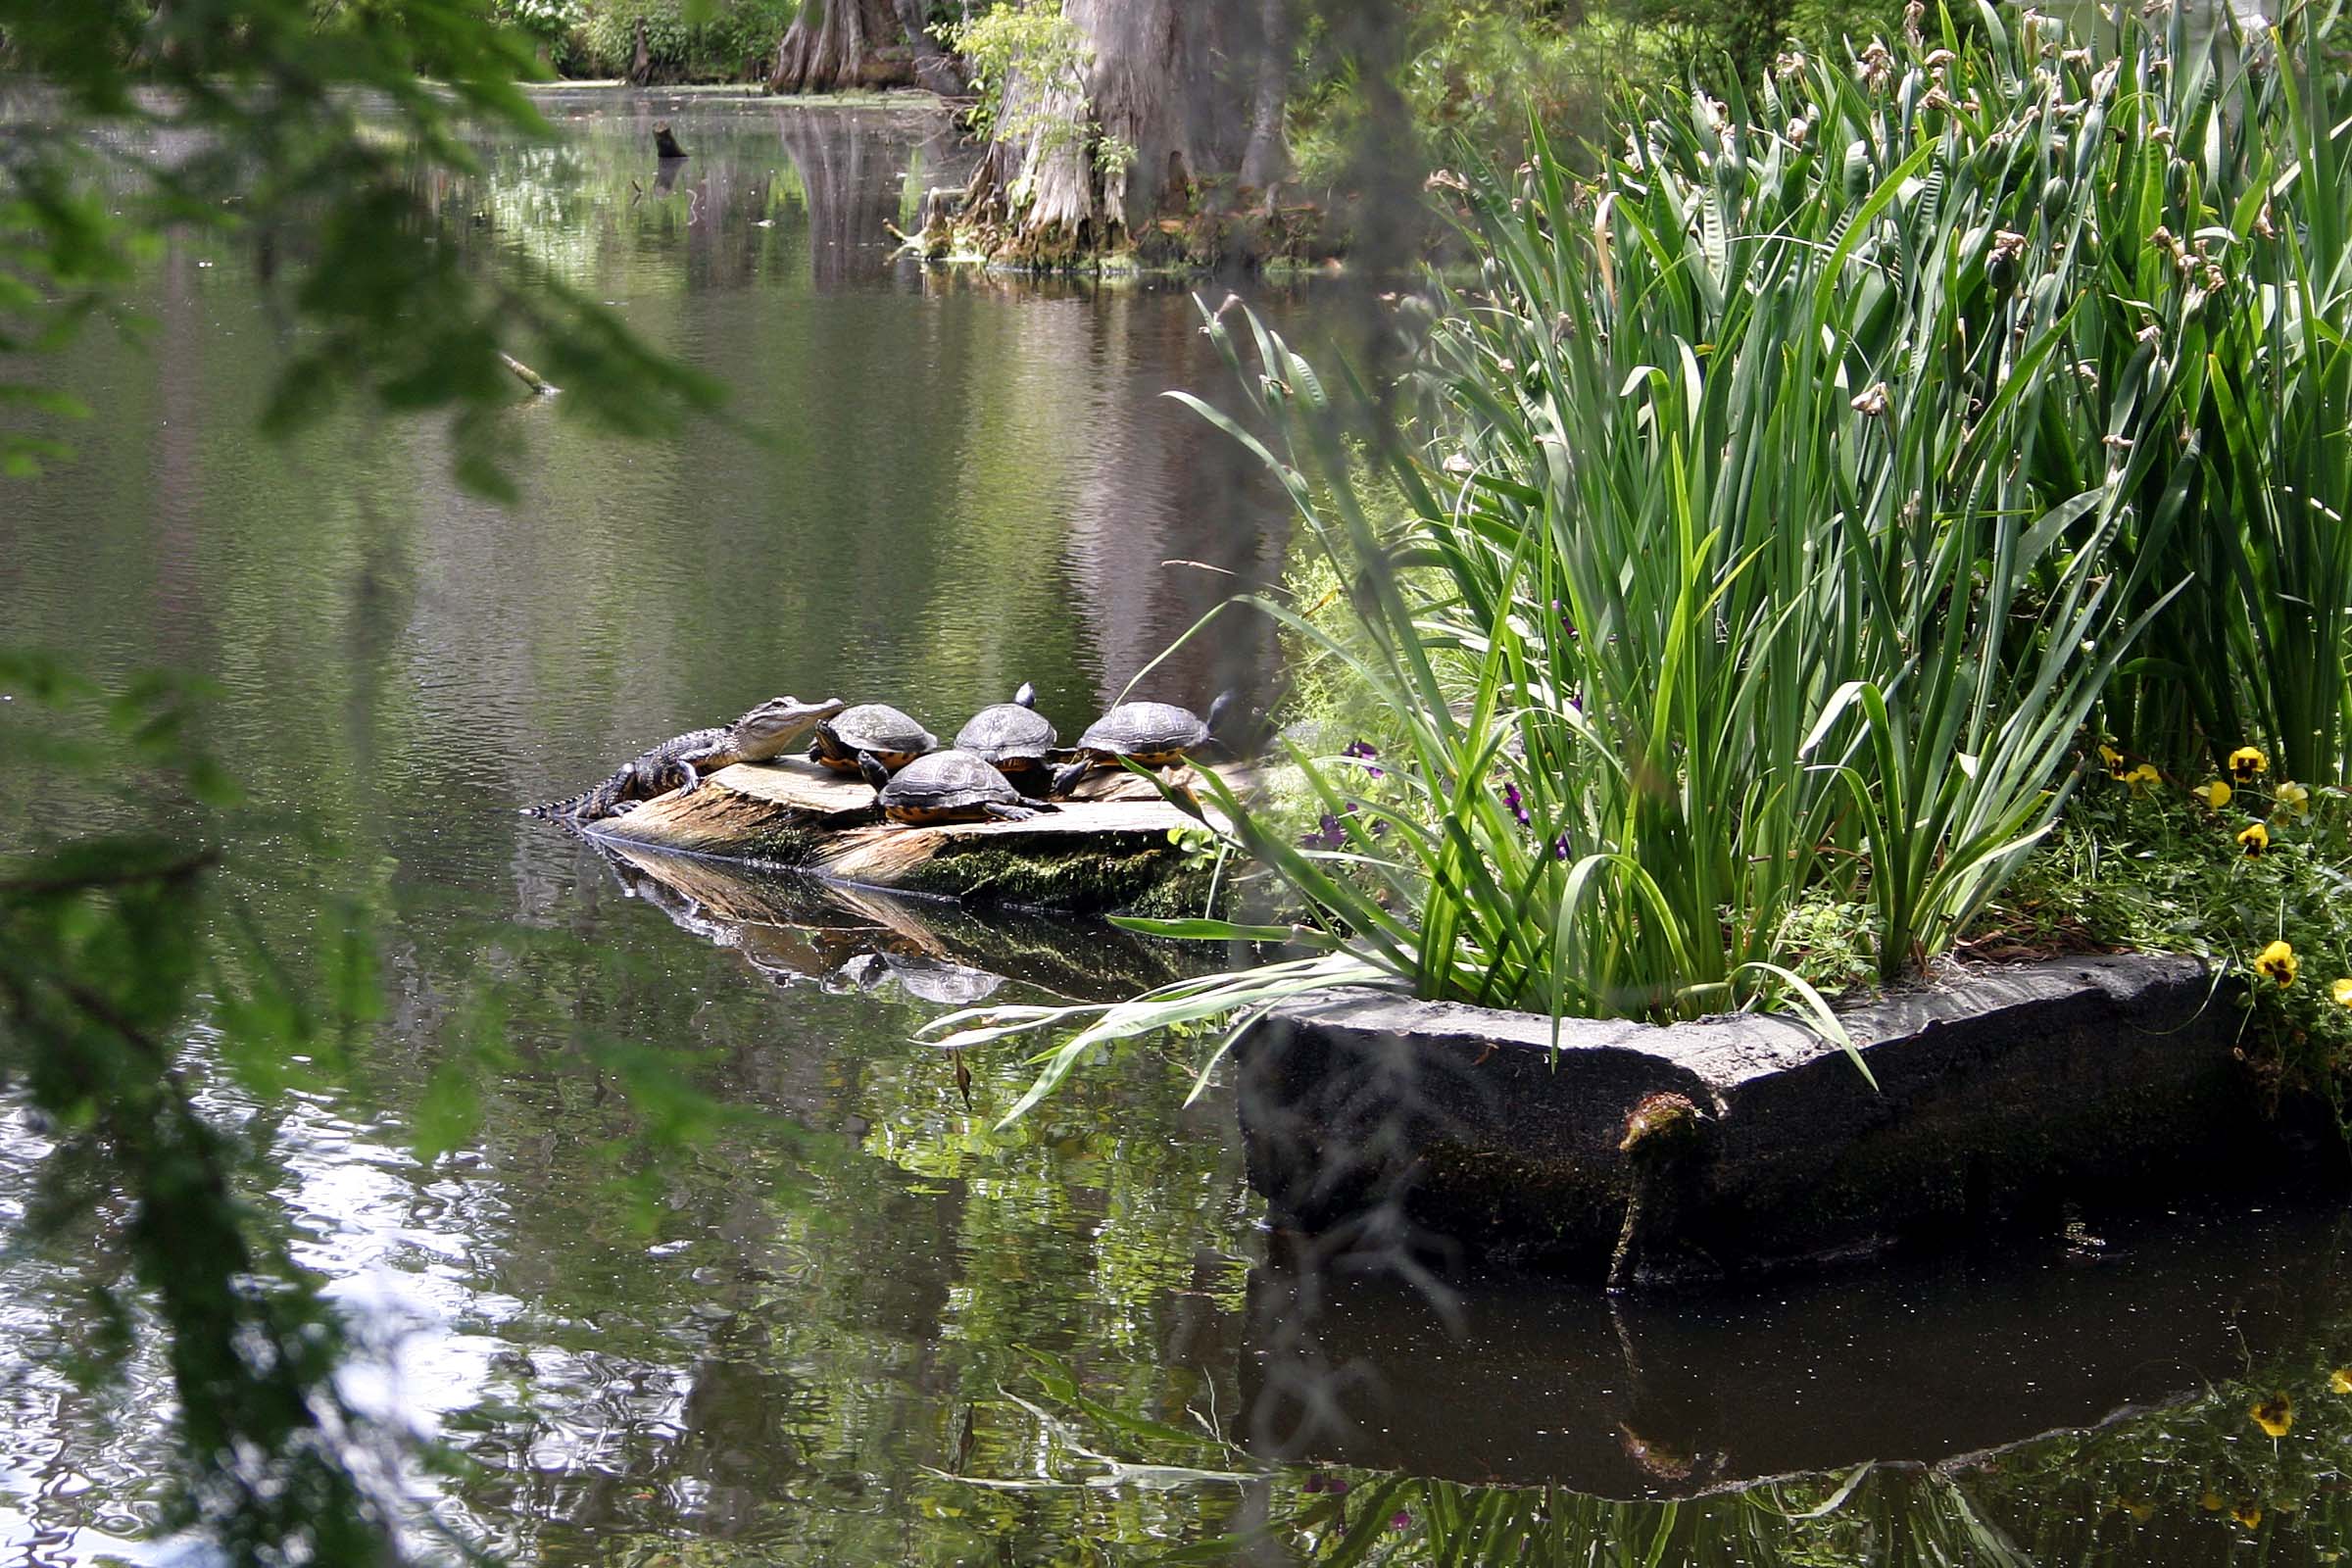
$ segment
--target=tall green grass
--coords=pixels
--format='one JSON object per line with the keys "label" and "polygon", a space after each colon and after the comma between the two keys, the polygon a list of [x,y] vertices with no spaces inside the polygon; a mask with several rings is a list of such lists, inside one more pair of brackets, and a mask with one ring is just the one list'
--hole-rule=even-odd
{"label": "tall green grass", "polygon": [[[2283,536],[2340,519],[2342,329],[2339,204],[2308,222],[2278,193],[2343,189],[2311,170],[2339,155],[2277,67],[2241,81],[2231,122],[2204,66],[2133,22],[2106,56],[2074,47],[2048,23],[1981,6],[1970,26],[1832,60],[1786,59],[1751,100],[1690,89],[1636,94],[1597,180],[1581,184],[1538,129],[1527,165],[1443,176],[1481,262],[1475,286],[1438,289],[1401,387],[1325,377],[1259,321],[1207,323],[1242,372],[1239,411],[1192,405],[1257,455],[1294,500],[1305,538],[1351,587],[1347,637],[1268,598],[1254,605],[1347,663],[1396,720],[1377,790],[1361,758],[1294,758],[1345,843],[1308,850],[1211,785],[1238,844],[1280,877],[1305,917],[1288,932],[1198,921],[1147,930],[1291,940],[1305,954],[1101,1009],[1000,1009],[944,1020],[960,1044],[1098,1013],[1049,1058],[1039,1093],[1100,1040],[1272,1003],[1321,985],[1371,978],[1438,997],[1567,1014],[1665,1019],[1790,1001],[1836,1027],[1794,969],[1788,924],[1801,902],[1825,897],[1864,907],[1880,978],[1895,982],[1943,953],[2052,821],[2080,769],[2078,733],[2157,623],[2167,639],[2133,667],[2141,711],[2195,653],[2189,623],[2216,616],[2230,662],[2196,703],[2250,700],[2256,610],[2290,620],[2347,601],[2322,585],[2295,610],[2269,581],[2301,559],[2213,510],[2222,462],[2196,432],[2200,409],[2233,409],[2228,470]],[[2157,232],[2205,186],[2178,146],[2192,124],[2230,138],[2273,202],[2232,209],[2282,237],[2228,266],[2206,260],[2219,235]],[[2246,563],[2237,613],[2180,590],[2231,549]],[[2302,659],[2310,685],[2342,694],[2341,608]],[[2284,401],[2313,384],[2338,399],[2308,414]],[[2213,334],[2269,334],[2228,358]],[[2150,93],[2204,106],[2175,122]]]}
{"label": "tall green grass", "polygon": [[[2352,308],[2352,259],[2346,207],[2352,196],[2352,96],[2342,65],[2346,37],[2341,6],[2293,6],[2274,33],[2212,50],[2195,46],[2212,20],[2196,7],[2170,13],[2162,35],[2127,34],[2110,88],[2083,115],[2079,140],[2097,155],[2079,183],[2088,298],[2073,351],[2085,376],[2123,390],[2168,391],[2159,418],[2127,407],[2113,434],[2156,445],[2187,465],[2187,525],[2154,541],[2125,540],[2161,558],[2152,575],[2197,583],[2163,614],[2149,652],[2119,680],[2110,711],[2118,736],[2138,753],[2188,769],[2251,741],[2272,747],[2284,775],[2317,784],[2352,780],[2352,675],[2345,659],[2352,622],[2352,363],[2344,332]],[[2055,485],[2083,466],[2081,441],[2049,443],[2037,456]]]}

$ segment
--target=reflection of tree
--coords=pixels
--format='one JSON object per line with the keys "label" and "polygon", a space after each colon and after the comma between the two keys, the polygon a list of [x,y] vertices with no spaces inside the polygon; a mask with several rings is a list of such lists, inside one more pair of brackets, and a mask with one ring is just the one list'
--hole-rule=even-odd
{"label": "reflection of tree", "polygon": [[878,280],[890,271],[894,248],[886,226],[900,212],[901,172],[906,168],[908,147],[902,133],[894,133],[860,116],[825,116],[789,108],[775,112],[779,139],[800,175],[806,199],[813,287],[821,295]]}

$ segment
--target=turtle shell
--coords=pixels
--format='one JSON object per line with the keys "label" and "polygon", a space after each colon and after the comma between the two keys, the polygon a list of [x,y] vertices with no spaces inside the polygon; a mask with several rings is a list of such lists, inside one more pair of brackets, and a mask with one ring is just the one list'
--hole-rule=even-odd
{"label": "turtle shell", "polygon": [[1164,703],[1139,702],[1118,705],[1107,711],[1086,730],[1077,743],[1077,752],[1104,758],[1129,758],[1146,762],[1174,760],[1210,737],[1208,725],[1190,710]]}
{"label": "turtle shell", "polygon": [[885,814],[895,820],[916,822],[950,820],[959,816],[985,814],[981,808],[991,805],[1017,806],[1023,798],[987,759],[972,751],[953,749],[931,753],[914,760],[894,775],[880,793],[879,803]]}
{"label": "turtle shell", "polygon": [[976,753],[1002,769],[1037,767],[1057,742],[1057,733],[1050,720],[1030,708],[1013,702],[984,708],[962,726],[955,740],[956,749]]}
{"label": "turtle shell", "polygon": [[858,770],[858,757],[860,752],[872,753],[893,772],[937,748],[938,740],[911,716],[888,705],[866,704],[852,707],[818,723],[809,751],[810,759],[836,770],[855,773]]}

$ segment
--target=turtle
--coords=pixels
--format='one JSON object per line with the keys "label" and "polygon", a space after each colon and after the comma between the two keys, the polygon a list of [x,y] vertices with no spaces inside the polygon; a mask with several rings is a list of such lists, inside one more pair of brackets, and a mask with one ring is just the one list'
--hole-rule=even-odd
{"label": "turtle", "polygon": [[893,773],[916,758],[937,750],[938,739],[907,713],[883,704],[864,704],[847,709],[818,723],[808,750],[808,759],[838,772],[861,773],[861,754],[872,754]]}
{"label": "turtle", "polygon": [[1050,778],[1046,755],[1055,746],[1058,736],[1051,721],[1035,710],[1035,688],[1025,681],[1007,702],[983,709],[961,727],[954,742],[955,748],[975,753],[999,768],[1024,795],[1043,796]]}
{"label": "turtle", "polygon": [[860,756],[860,772],[877,791],[877,802],[887,819],[916,825],[956,821],[1022,820],[1054,807],[1041,803],[1025,803],[1006,777],[978,753],[952,748],[916,758],[893,775],[871,752]]}
{"label": "turtle", "polygon": [[1217,726],[1235,700],[1231,691],[1218,695],[1205,721],[1186,708],[1155,702],[1125,703],[1111,708],[1082,734],[1074,749],[1073,760],[1054,774],[1052,793],[1064,795],[1090,770],[1130,761],[1156,768],[1180,762],[1212,739]]}

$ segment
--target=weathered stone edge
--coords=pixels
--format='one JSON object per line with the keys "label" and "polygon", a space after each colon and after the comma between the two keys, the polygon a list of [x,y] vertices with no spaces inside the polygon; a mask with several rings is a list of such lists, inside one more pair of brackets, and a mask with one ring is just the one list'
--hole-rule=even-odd
{"label": "weathered stone edge", "polygon": [[1617,1282],[1675,1282],[2006,1229],[2053,1230],[2072,1204],[2136,1203],[2246,1182],[2334,1186],[2344,1179],[2342,1143],[2261,1088],[2236,1048],[2241,1019],[2196,958],[2128,954],[1952,971],[1934,986],[1874,999],[1838,1014],[1877,1081],[1869,1083],[1838,1049],[1790,1019],[1740,1015],[1664,1026],[1550,1018],[1355,990],[1290,1004],[1243,1038],[1236,1051],[1237,1098],[1250,1178],[1281,1222],[1319,1232],[1366,1224],[1497,1260],[1540,1261]]}

